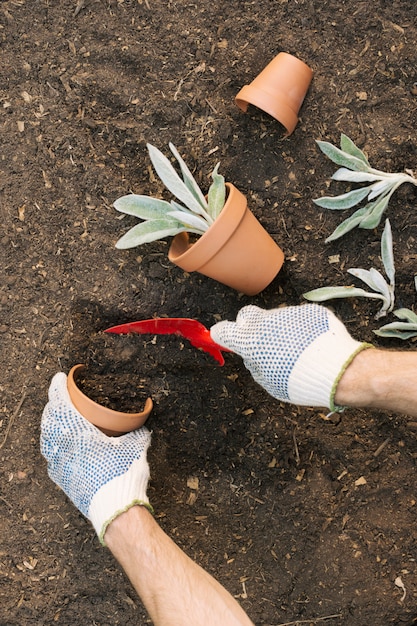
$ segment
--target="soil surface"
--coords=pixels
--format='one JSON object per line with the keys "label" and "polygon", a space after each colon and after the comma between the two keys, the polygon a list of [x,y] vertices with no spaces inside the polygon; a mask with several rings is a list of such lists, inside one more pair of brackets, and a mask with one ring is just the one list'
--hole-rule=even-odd
{"label": "soil surface", "polygon": [[[162,528],[193,558],[211,573],[239,600],[256,625],[317,624],[352,626],[403,626],[417,623],[416,510],[416,431],[410,418],[381,411],[347,410],[339,419],[327,418],[325,411],[289,406],[272,399],[256,384],[237,355],[227,355],[224,367],[177,337],[116,337],[101,333],[109,325],[161,315],[193,317],[209,326],[221,319],[233,319],[244,304],[253,303],[266,308],[302,303],[304,291],[323,285],[352,284],[346,268],[380,266],[381,226],[373,231],[355,230],[332,244],[323,243],[342,218],[313,204],[313,198],[346,190],[346,185],[329,182],[335,166],[318,150],[315,139],[338,142],[343,131],[366,152],[373,166],[388,171],[416,170],[417,52],[417,8],[415,0],[338,0],[231,0],[227,2],[172,0],[4,0],[0,2],[1,78],[0,239],[1,243],[0,332],[2,361],[0,419],[0,626],[52,625],[95,626],[150,624],[148,614],[110,553],[100,546],[90,524],[49,479],[39,449],[40,419],[52,375],[80,362],[92,366],[94,391],[122,408],[141,410],[146,397],[152,396],[155,408],[147,423],[152,430],[150,499]],[[169,140],[175,144],[206,191],[214,165],[247,196],[250,208],[285,252],[285,267],[265,291],[251,299],[198,274],[186,274],[167,260],[169,240],[126,251],[116,250],[114,244],[136,220],[117,214],[111,203],[130,191],[164,197],[164,191],[152,171],[146,148],[147,141],[166,152]],[[286,139],[279,123],[257,109],[242,113],[235,105],[234,96],[281,50],[298,56],[315,71],[295,132]],[[404,184],[393,197],[387,214],[392,224],[397,275],[397,306],[413,308],[417,249],[416,189]],[[414,349],[413,343],[378,339],[372,332],[382,324],[374,319],[379,304],[369,300],[341,300],[330,303],[355,337],[384,347]]]}

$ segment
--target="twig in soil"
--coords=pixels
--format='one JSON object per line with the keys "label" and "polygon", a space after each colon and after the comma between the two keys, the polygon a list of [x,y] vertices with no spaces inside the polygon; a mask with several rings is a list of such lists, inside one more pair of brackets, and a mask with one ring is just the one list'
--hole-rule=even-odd
{"label": "twig in soil", "polygon": [[173,97],[173,100],[176,101],[179,94],[181,90],[181,88],[184,82],[185,78],[181,78],[179,82],[175,93]]}
{"label": "twig in soil", "polygon": [[207,98],[205,100],[208,105],[212,111],[216,114],[218,114],[218,112],[215,108],[210,102]]}
{"label": "twig in soil", "polygon": [[27,391],[25,390],[22,395],[16,408],[16,409],[11,417],[7,426],[5,434],[3,440],[0,445],[0,449],[2,449],[6,442],[7,438],[9,434],[14,421],[20,411],[25,400],[27,395]]}
{"label": "twig in soil", "polygon": [[281,220],[283,224],[284,230],[288,238],[289,240],[290,238],[290,236],[287,229],[285,221],[283,217],[281,217]]}
{"label": "twig in soil", "polygon": [[300,461],[299,451],[298,448],[295,432],[295,430],[294,429],[292,435],[294,446],[295,456],[296,460],[296,464],[299,465]]}
{"label": "twig in soil", "polygon": [[315,618],[304,620],[299,620],[283,623],[278,624],[277,626],[297,626],[303,624],[316,624],[330,619],[341,618],[343,614],[335,614],[331,615]]}
{"label": "twig in soil", "polygon": [[389,436],[377,449],[373,454],[373,455],[375,458],[379,456],[384,449],[388,444],[389,443],[391,438]]}
{"label": "twig in soil", "polygon": [[12,511],[13,509],[13,508],[11,504],[4,498],[0,496],[0,501],[4,502],[8,508],[9,507]]}
{"label": "twig in soil", "polygon": [[86,2],[85,0],[78,0],[76,7],[74,11],[74,17],[76,17],[85,6]]}

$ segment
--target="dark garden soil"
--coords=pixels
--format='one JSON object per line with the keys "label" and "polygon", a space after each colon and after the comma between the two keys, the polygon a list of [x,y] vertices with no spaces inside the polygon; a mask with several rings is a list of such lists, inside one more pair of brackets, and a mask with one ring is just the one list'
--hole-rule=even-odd
{"label": "dark garden soil", "polygon": [[[417,168],[417,6],[414,0],[256,0],[79,0],[4,0],[0,1],[1,75],[0,241],[1,245],[0,328],[2,371],[0,382],[0,622],[1,626],[52,625],[97,626],[149,624],[145,609],[109,552],[101,547],[90,525],[48,478],[39,449],[40,419],[52,375],[77,363],[88,363],[95,378],[93,388],[121,408],[141,410],[147,396],[153,397],[150,498],[161,526],[189,555],[213,574],[242,604],[257,625],[308,624],[355,626],[403,626],[417,623],[416,431],[410,418],[381,411],[347,410],[339,419],[327,418],[324,411],[280,404],[255,384],[237,356],[227,355],[224,367],[177,337],[116,337],[101,333],[109,325],[161,315],[194,317],[209,326],[221,319],[233,319],[241,306],[252,302],[266,308],[302,303],[305,290],[329,284],[350,284],[348,267],[380,267],[381,226],[374,231],[356,230],[332,244],[323,243],[342,218],[313,204],[313,198],[347,189],[329,181],[334,167],[315,146],[316,138],[337,143],[343,131],[366,152],[373,166],[393,172]],[[222,174],[246,194],[251,209],[285,252],[284,268],[266,291],[251,299],[198,274],[188,275],[167,260],[168,240],[127,251],[115,250],[114,243],[136,220],[116,213],[111,204],[124,193],[164,194],[149,165],[146,141],[164,150],[172,140],[206,190],[211,169],[220,160]],[[234,96],[281,50],[305,60],[315,73],[294,134],[285,140],[280,124],[257,109],[243,113],[234,105]],[[404,184],[389,205],[397,273],[397,306],[414,308],[417,247],[416,189]],[[341,300],[330,303],[354,336],[385,347],[413,349],[413,343],[380,339],[373,334],[378,303],[368,300]]]}

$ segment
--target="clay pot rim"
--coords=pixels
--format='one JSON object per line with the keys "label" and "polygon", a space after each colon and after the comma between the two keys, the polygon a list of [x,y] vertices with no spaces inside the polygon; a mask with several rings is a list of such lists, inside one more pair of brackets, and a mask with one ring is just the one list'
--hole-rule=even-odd
{"label": "clay pot rim", "polygon": [[[297,57],[287,52],[279,52],[248,85],[243,86],[235,98],[235,103],[242,111],[246,113],[249,103],[262,110],[280,122],[285,128],[288,135],[292,134],[299,120],[298,114],[308,90],[313,76],[313,70],[303,61]],[[293,93],[292,88],[288,91],[281,89],[277,80],[279,76],[284,76],[286,71],[294,75],[293,85],[299,84],[300,94],[304,93],[299,103],[292,101]],[[275,68],[277,61],[289,66],[287,70],[282,67]]]}
{"label": "clay pot rim", "polygon": [[84,394],[77,385],[76,381],[81,372],[86,366],[83,364],[77,364],[71,368],[67,378],[68,391],[72,402],[82,416],[109,436],[121,435],[141,427],[146,421],[153,408],[153,400],[149,397],[147,398],[143,411],[134,413],[119,412],[99,404]]}
{"label": "clay pot rim", "polygon": [[284,93],[277,93],[273,94],[265,90],[260,89],[250,85],[246,85],[240,91],[235,100],[238,107],[246,113],[249,103],[271,116],[283,125],[288,135],[292,134],[299,120],[298,113],[289,106],[286,101],[287,99]]}
{"label": "clay pot rim", "polygon": [[[198,271],[198,267],[195,267],[195,262],[194,257],[201,257],[199,263],[199,267],[204,266],[227,242],[231,234],[242,220],[247,209],[248,210],[246,197],[232,183],[226,182],[227,196],[224,206],[219,215],[209,229],[190,246],[186,251],[176,255],[173,251],[173,245],[172,243],[168,255],[169,260],[174,263],[180,256],[182,267],[188,265],[190,269],[185,271]],[[184,232],[176,236],[177,239],[185,239],[188,244],[189,237],[188,233]],[[228,207],[235,203],[234,214],[229,218]]]}

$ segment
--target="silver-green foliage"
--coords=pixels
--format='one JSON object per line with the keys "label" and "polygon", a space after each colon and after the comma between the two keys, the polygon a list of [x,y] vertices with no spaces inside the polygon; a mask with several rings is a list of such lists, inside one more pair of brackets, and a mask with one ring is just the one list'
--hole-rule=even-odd
{"label": "silver-green foliage", "polygon": [[359,268],[352,268],[347,270],[350,274],[359,279],[370,287],[373,291],[371,292],[351,286],[342,286],[324,287],[313,290],[303,294],[305,299],[316,302],[321,302],[332,299],[352,297],[362,297],[382,300],[382,307],[375,316],[377,320],[393,310],[395,298],[395,270],[393,254],[392,237],[392,233],[389,220],[387,218],[381,240],[381,255],[385,273],[389,281],[388,283],[381,273],[374,268],[367,270]]}
{"label": "silver-green foliage", "polygon": [[[379,336],[384,337],[398,338],[399,339],[406,340],[417,336],[417,315],[412,310],[405,308],[394,310],[393,313],[400,321],[393,322],[382,326],[379,330],[375,330],[374,333]],[[416,292],[417,290],[417,276],[414,276],[414,281]]]}
{"label": "silver-green foliage", "polygon": [[328,242],[338,239],[354,228],[372,229],[378,226],[392,196],[398,187],[406,182],[417,185],[417,181],[411,173],[386,173],[371,167],[366,156],[354,143],[350,138],[342,134],[339,148],[328,142],[317,141],[320,150],[332,161],[341,167],[333,174],[332,179],[352,183],[370,183],[364,187],[356,188],[341,195],[330,197],[324,197],[314,200],[315,204],[323,208],[334,210],[343,210],[353,208],[365,200],[366,204],[358,209],[348,218],[342,222],[326,240]]}
{"label": "silver-green foliage", "polygon": [[137,217],[143,221],[133,227],[117,241],[116,248],[123,249],[134,247],[186,231],[201,235],[208,230],[220,213],[225,203],[226,191],[224,177],[218,173],[218,163],[212,173],[212,182],[206,199],[190,171],[173,144],[169,143],[169,147],[177,162],[181,173],[181,177],[169,160],[153,145],[147,144],[150,159],[157,174],[165,186],[179,201],[167,201],[143,195],[131,194],[121,197],[114,202],[114,207],[120,212]]}

